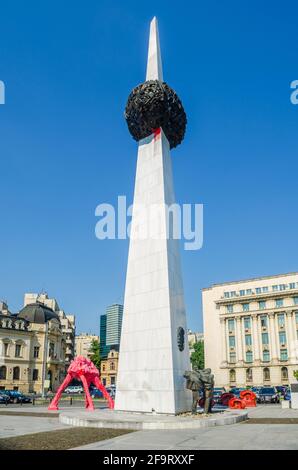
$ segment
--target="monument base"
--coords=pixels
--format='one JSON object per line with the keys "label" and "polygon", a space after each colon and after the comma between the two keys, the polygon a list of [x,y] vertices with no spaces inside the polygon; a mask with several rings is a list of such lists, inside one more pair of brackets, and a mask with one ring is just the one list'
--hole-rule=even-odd
{"label": "monument base", "polygon": [[115,429],[145,430],[160,429],[168,430],[173,429],[195,429],[205,427],[219,426],[233,424],[247,420],[248,412],[245,410],[232,410],[228,409],[223,411],[215,411],[211,414],[206,416],[202,414],[193,416],[191,415],[158,415],[135,413],[117,411],[105,409],[92,412],[84,410],[80,411],[77,409],[64,411],[60,413],[59,418],[60,423],[71,426],[78,427],[110,428]]}

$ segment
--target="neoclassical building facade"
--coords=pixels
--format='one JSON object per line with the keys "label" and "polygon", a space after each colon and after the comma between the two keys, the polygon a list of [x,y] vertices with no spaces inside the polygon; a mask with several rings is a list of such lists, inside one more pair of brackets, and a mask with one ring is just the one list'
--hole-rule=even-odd
{"label": "neoclassical building facade", "polygon": [[215,385],[229,387],[236,386],[243,387],[251,385],[280,385],[295,382],[293,371],[298,369],[298,273],[291,273],[212,285],[202,290],[204,331],[205,365],[211,368],[215,376]]}
{"label": "neoclassical building facade", "polygon": [[25,293],[24,298],[24,306],[36,303],[42,304],[54,311],[58,315],[63,334],[64,334],[66,343],[65,361],[67,367],[74,358],[75,354],[75,316],[71,314],[66,314],[64,310],[60,308],[56,299],[54,298],[49,298],[48,293]]}
{"label": "neoclassical building facade", "polygon": [[103,360],[101,360],[101,379],[104,385],[107,386],[115,386],[116,384],[118,368],[119,356],[119,352],[113,349],[111,349],[108,354],[107,358]]}
{"label": "neoclassical building facade", "polygon": [[2,304],[0,319],[0,389],[13,390],[18,390],[25,393],[33,392],[38,393],[48,390],[56,391],[65,376],[65,364],[66,342],[59,317],[53,310],[39,303],[28,304],[17,314],[11,314],[6,305]]}

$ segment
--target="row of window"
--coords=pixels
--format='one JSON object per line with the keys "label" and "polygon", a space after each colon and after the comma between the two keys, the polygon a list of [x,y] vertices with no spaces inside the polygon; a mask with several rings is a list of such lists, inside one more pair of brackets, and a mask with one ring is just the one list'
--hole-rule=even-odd
{"label": "row of window", "polygon": [[[24,345],[22,344],[17,344],[19,343],[15,344],[14,357],[18,358],[22,357]],[[8,343],[4,343],[4,356],[8,357],[9,355],[9,348],[10,344]],[[39,356],[40,347],[35,345],[33,353],[34,358],[38,358]]]}
{"label": "row of window", "polygon": [[[275,308],[280,308],[284,306],[284,299],[276,299],[275,302]],[[250,309],[250,304],[248,303],[242,303],[242,311],[244,312],[248,312]],[[259,310],[263,310],[267,308],[266,305],[266,301],[260,301],[258,302]],[[226,309],[227,313],[233,313],[234,309],[234,305],[232,304],[230,304],[226,306]],[[296,297],[293,297],[293,305],[298,305],[298,296],[294,296]]]}
{"label": "row of window", "polygon": [[[266,382],[270,381],[270,370],[267,366],[263,370],[263,381]],[[288,380],[288,371],[287,367],[282,367],[281,370],[281,381]],[[252,382],[253,380],[253,371],[251,368],[247,368],[249,369],[246,369],[246,381],[248,382]],[[229,379],[231,383],[237,382],[236,381],[236,370],[232,368],[229,372]]]}
{"label": "row of window", "polygon": [[[234,323],[233,325],[231,320],[231,323],[229,321],[229,333],[230,331],[229,340],[229,346],[231,347],[235,347],[235,335],[234,337],[233,333],[235,330]],[[286,344],[287,340],[286,332],[284,331],[279,331],[278,333],[279,339],[279,343],[282,344]],[[269,336],[268,332],[264,332],[261,334],[262,344],[264,345],[268,345],[269,343]],[[247,346],[251,346],[252,344],[252,335],[250,334],[245,334],[245,345]]]}
{"label": "row of window", "polygon": [[[114,362],[110,362],[110,370],[113,370],[114,372],[115,368],[115,364]],[[102,371],[106,371],[106,365],[104,362],[102,365]]]}
{"label": "row of window", "polygon": [[[287,361],[288,359],[288,353],[287,349],[280,349],[280,361]],[[245,362],[248,363],[252,363],[253,361],[253,352],[251,351],[246,351],[245,356]],[[270,362],[270,354],[269,350],[263,350],[262,357],[262,361],[265,362]],[[229,362],[232,363],[236,363],[236,353],[234,352],[230,352],[229,355]]]}
{"label": "row of window", "polygon": [[[285,328],[285,314],[282,313],[277,315],[277,319],[279,328]],[[268,316],[266,315],[261,315],[260,319],[261,321],[261,327],[263,328],[267,328],[268,326]],[[244,326],[245,330],[247,330],[251,329],[251,317],[244,317]],[[235,329],[235,320],[233,319],[228,319],[228,328],[229,332],[234,331]],[[297,326],[298,324],[298,312],[296,312],[295,315],[295,319]]]}
{"label": "row of window", "polygon": [[[110,383],[111,385],[115,385],[116,383],[116,377],[112,376],[110,378]],[[102,378],[102,382],[105,387],[107,384],[107,380],[104,376],[104,378]]]}
{"label": "row of window", "polygon": [[[13,380],[20,380],[20,368],[21,367],[17,366],[12,369]],[[0,380],[6,380],[7,376],[7,367],[5,366],[1,366],[0,369]],[[39,373],[38,369],[33,369],[32,374],[32,380],[34,381],[38,380],[39,374]]]}
{"label": "row of window", "polygon": [[[224,297],[227,298],[249,295],[256,294],[268,293],[269,291],[269,286],[264,286],[262,287],[258,287],[254,289],[242,289],[237,292],[237,291],[228,291],[224,292]],[[282,291],[284,291],[288,289],[293,289],[297,288],[298,284],[298,283],[293,282],[293,283],[286,284],[272,285],[271,288],[273,292]]]}

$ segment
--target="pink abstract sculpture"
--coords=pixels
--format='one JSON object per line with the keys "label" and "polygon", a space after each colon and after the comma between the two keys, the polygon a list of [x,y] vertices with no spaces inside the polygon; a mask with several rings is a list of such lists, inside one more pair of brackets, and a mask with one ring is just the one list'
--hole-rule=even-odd
{"label": "pink abstract sculpture", "polygon": [[101,382],[99,378],[99,372],[91,360],[82,356],[77,356],[70,364],[69,369],[68,367],[67,375],[63,382],[60,386],[55,396],[49,406],[47,410],[58,410],[58,403],[64,390],[69,384],[73,379],[77,379],[82,382],[85,393],[85,399],[86,409],[90,410],[94,410],[94,405],[92,399],[90,395],[89,388],[92,383],[100,390],[108,402],[109,409],[114,409],[114,402],[104,386]]}

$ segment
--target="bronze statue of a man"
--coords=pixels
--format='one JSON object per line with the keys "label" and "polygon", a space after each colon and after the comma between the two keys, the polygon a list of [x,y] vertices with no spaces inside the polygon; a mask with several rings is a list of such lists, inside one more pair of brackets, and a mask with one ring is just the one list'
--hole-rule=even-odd
{"label": "bronze statue of a man", "polygon": [[197,409],[197,403],[199,399],[199,393],[202,387],[202,384],[200,380],[200,377],[197,371],[185,371],[185,372],[183,376],[186,380],[186,388],[192,391],[193,398],[192,407],[192,414],[195,414]]}
{"label": "bronze statue of a man", "polygon": [[211,372],[211,368],[207,368],[199,371],[200,378],[202,383],[203,383],[203,396],[205,401],[204,402],[204,412],[207,413],[211,413],[214,384],[214,376]]}
{"label": "bronze statue of a man", "polygon": [[200,391],[203,391],[204,405],[204,413],[210,413],[212,406],[212,401],[214,385],[214,376],[211,372],[210,368],[194,371],[185,371],[184,376],[187,382],[185,386],[193,392],[192,414],[196,414],[197,404],[199,399]]}

